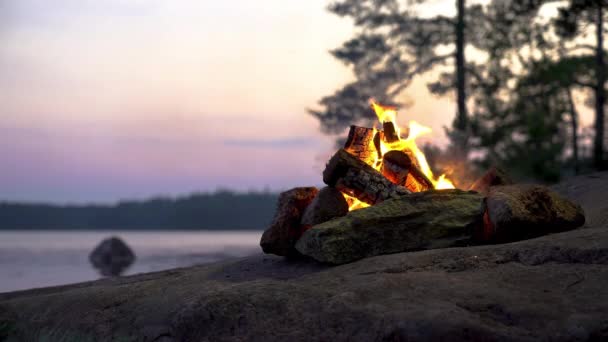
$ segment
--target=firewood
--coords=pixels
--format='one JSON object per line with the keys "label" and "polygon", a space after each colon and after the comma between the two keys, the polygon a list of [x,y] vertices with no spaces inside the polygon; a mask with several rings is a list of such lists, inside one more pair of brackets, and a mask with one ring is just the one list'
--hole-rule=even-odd
{"label": "firewood", "polygon": [[295,244],[305,229],[300,223],[303,213],[318,193],[318,189],[314,187],[301,187],[289,190],[280,194],[278,199],[276,212],[273,221],[270,226],[263,234],[261,238],[260,243],[264,253],[285,256],[297,256],[298,252],[294,248]]}
{"label": "firewood", "polygon": [[[431,181],[420,169],[416,159],[410,151],[403,151],[403,155],[409,160],[409,171],[406,178],[404,183],[399,183],[413,192],[418,192],[432,190],[434,189],[434,185]],[[403,156],[399,158],[404,158]]]}
{"label": "firewood", "polygon": [[386,153],[383,158],[382,171],[383,175],[394,183],[400,185],[404,186],[409,190],[413,192],[418,192],[431,190],[435,188],[432,183],[417,166],[407,152],[395,150],[393,150]]}
{"label": "firewood", "polygon": [[397,198],[405,194],[409,194],[410,191],[404,187],[393,183],[372,167],[346,151],[340,148],[336,153],[329,161],[323,173],[323,180],[327,185],[332,186],[345,193],[371,205],[378,203],[390,198]]}
{"label": "firewood", "polygon": [[408,175],[405,183],[405,187],[414,192],[418,192],[432,190],[434,189],[434,185],[432,183],[418,168],[412,165]]}
{"label": "firewood", "polygon": [[351,125],[349,134],[344,146],[344,149],[361,160],[368,162],[374,160],[377,152],[374,142],[374,130],[370,128]]}
{"label": "firewood", "polygon": [[335,188],[331,187],[324,187],[319,192],[305,210],[301,220],[301,224],[308,227],[328,221],[334,218],[346,215],[349,211],[349,205],[343,194]]}
{"label": "firewood", "polygon": [[[378,160],[383,160],[381,145],[382,140],[388,143],[399,141],[393,122],[385,122],[383,125],[385,131],[377,131],[374,135],[374,129],[357,126],[351,126],[344,148],[350,154],[367,163],[371,163],[377,155]],[[402,173],[401,177],[390,178],[397,175],[389,175],[388,178],[391,182],[404,186],[410,190],[416,192],[425,191],[434,189],[433,183],[424,174],[420,169],[416,159],[410,151],[408,150],[402,152],[394,150],[393,156],[400,153],[402,162],[409,164],[408,168],[409,172],[399,171]],[[387,173],[389,167],[396,167],[396,165],[392,164],[387,166]],[[409,159],[409,163],[402,160],[405,158]],[[387,154],[393,152],[389,151]],[[404,158],[403,153],[406,155]]]}
{"label": "firewood", "polygon": [[381,143],[384,139],[384,132],[382,131],[377,131],[374,137],[373,141],[377,154],[378,159],[379,161],[382,160],[383,156],[382,154]]}
{"label": "firewood", "polygon": [[383,122],[384,140],[388,143],[392,143],[396,142],[400,140],[400,138],[397,133],[395,128],[394,123],[389,121],[389,122]]}
{"label": "firewood", "polygon": [[384,176],[391,181],[396,184],[401,185],[405,185],[410,170],[412,166],[411,160],[404,151],[393,150],[384,154],[383,158],[382,167],[381,171]]}

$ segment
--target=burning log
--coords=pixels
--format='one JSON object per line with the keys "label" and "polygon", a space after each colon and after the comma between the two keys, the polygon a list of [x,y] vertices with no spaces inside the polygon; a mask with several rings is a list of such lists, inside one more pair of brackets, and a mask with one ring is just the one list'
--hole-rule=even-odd
{"label": "burning log", "polygon": [[382,141],[389,142],[394,142],[399,140],[397,136],[392,122],[385,122],[384,127],[385,131],[378,131],[373,140],[375,148],[378,154],[379,160],[383,160],[382,171],[383,175],[393,182],[399,185],[403,185],[411,191],[416,192],[426,191],[434,189],[434,186],[430,179],[420,170],[420,166],[412,151],[408,150],[401,151],[397,150],[391,150],[382,155],[380,146]]}
{"label": "burning log", "polygon": [[393,122],[388,121],[383,123],[384,141],[385,141],[390,144],[396,142],[400,140],[400,138],[397,133]]}
{"label": "burning log", "polygon": [[392,182],[396,184],[405,185],[411,168],[412,164],[411,160],[408,155],[404,152],[396,150],[393,150],[386,153],[383,157],[382,168],[381,170],[383,175]]}
{"label": "burning log", "polygon": [[377,131],[374,135],[374,129],[356,126],[351,126],[347,140],[344,146],[345,150],[364,162],[369,163],[374,160],[374,154],[376,154],[379,160],[383,160],[382,172],[384,176],[392,182],[398,185],[404,186],[411,191],[418,192],[434,189],[434,185],[420,169],[417,160],[409,150],[404,151],[392,150],[382,155],[381,146],[382,141],[389,143],[400,141],[393,122],[383,122],[384,131]]}
{"label": "burning log", "polygon": [[403,185],[412,192],[417,192],[426,191],[434,189],[434,185],[418,167],[407,152],[394,150],[388,152],[383,156],[382,173],[386,178],[399,185]]}
{"label": "burning log", "polygon": [[383,156],[382,154],[381,143],[384,139],[384,132],[382,131],[377,131],[374,137],[374,139],[373,141],[375,149],[377,153],[378,160],[382,160]]}
{"label": "burning log", "polygon": [[411,190],[411,191],[418,192],[432,190],[434,189],[434,185],[429,179],[417,166],[412,163],[409,174],[406,180],[405,187]]}
{"label": "burning log", "polygon": [[329,161],[323,173],[323,180],[327,185],[332,186],[345,193],[371,205],[378,203],[390,198],[397,198],[411,192],[404,187],[393,183],[379,172],[372,167],[346,151],[340,148],[336,153]]}
{"label": "burning log", "polygon": [[375,129],[351,125],[349,134],[344,146],[344,149],[361,160],[366,161],[372,160],[379,149],[379,147],[375,147],[374,138],[375,137],[374,130]]}

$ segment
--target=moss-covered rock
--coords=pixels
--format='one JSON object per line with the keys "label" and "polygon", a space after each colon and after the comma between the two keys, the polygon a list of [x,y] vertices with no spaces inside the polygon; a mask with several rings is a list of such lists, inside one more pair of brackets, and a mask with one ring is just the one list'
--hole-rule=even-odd
{"label": "moss-covered rock", "polygon": [[473,230],[481,224],[483,199],[481,195],[471,192],[456,190],[436,190],[427,192],[406,195],[400,198],[388,200],[372,207],[353,211],[347,215],[315,226],[305,232],[296,244],[296,249],[302,254],[321,262],[336,264],[348,263],[365,257],[406,251],[447,247],[454,246],[470,238]]}
{"label": "moss-covered rock", "polygon": [[484,242],[507,242],[520,240],[568,230],[582,226],[586,222],[582,207],[544,186],[520,184],[515,185],[495,186],[491,187],[485,201],[486,209],[484,230],[480,240]]}

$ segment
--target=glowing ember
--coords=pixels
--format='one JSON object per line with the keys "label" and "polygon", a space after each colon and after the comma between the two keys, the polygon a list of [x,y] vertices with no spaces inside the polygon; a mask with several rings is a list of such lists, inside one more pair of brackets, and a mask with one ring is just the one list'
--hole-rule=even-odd
{"label": "glowing ember", "polygon": [[[394,150],[402,151],[413,157],[419,169],[430,181],[433,185],[435,189],[453,189],[454,185],[445,175],[435,176],[430,167],[423,152],[419,148],[416,143],[416,139],[421,136],[433,132],[430,128],[422,125],[414,121],[410,121],[409,125],[408,136],[405,140],[401,138],[401,130],[397,123],[397,110],[393,107],[383,106],[372,100],[369,101],[380,122],[385,128],[387,123],[394,128],[396,135],[396,140],[389,142],[385,141],[384,139],[380,140],[380,155],[383,156],[388,152]],[[349,209],[352,210],[368,207],[368,204],[346,194],[344,195],[349,205]],[[376,169],[381,172],[382,164],[382,158],[375,154],[373,157],[364,161]]]}

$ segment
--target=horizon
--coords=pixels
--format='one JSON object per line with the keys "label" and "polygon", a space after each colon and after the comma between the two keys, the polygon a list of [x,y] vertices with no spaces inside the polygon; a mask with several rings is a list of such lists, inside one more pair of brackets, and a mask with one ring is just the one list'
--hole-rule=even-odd
{"label": "horizon", "polygon": [[[146,197],[134,198],[120,198],[116,200],[104,201],[95,201],[73,202],[69,201],[61,202],[32,201],[8,200],[0,199],[0,205],[17,205],[34,206],[39,205],[61,207],[78,207],[95,206],[112,207],[124,203],[136,202],[139,203],[156,200],[164,200],[177,201],[199,196],[214,196],[226,192],[236,196],[259,195],[273,195],[277,196],[286,189],[273,190],[269,188],[256,189],[238,190],[223,188],[217,188],[213,190],[201,191],[194,191],[178,194],[152,194]],[[310,186],[322,187],[324,185],[318,184]]]}

